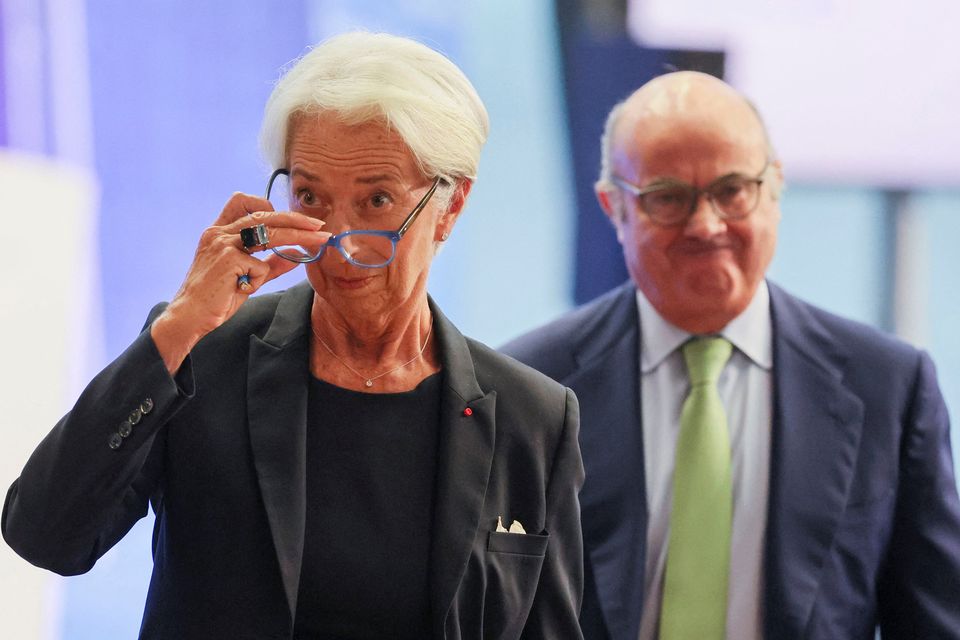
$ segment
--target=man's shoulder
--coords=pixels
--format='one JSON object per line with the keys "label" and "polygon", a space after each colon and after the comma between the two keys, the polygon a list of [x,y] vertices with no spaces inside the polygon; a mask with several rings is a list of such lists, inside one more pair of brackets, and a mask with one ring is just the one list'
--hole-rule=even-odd
{"label": "man's shoulder", "polygon": [[785,326],[801,327],[811,336],[825,336],[851,359],[872,366],[881,364],[887,366],[898,364],[912,366],[916,364],[920,350],[894,335],[865,323],[842,316],[804,300],[770,282],[771,300],[775,332],[782,333]]}
{"label": "man's shoulder", "polygon": [[626,323],[636,319],[635,287],[628,282],[570,311],[547,323],[520,336],[503,345],[499,350],[542,371],[554,372],[563,368],[572,357],[572,353],[585,342],[603,335],[602,329],[611,321]]}

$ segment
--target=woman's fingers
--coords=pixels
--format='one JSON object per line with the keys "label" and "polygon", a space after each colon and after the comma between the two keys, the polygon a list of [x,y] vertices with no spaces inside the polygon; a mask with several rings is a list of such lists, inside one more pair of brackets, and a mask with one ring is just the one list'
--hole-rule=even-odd
{"label": "woman's fingers", "polygon": [[[235,237],[237,246],[248,253],[253,253],[277,246],[296,245],[319,248],[329,238],[329,234],[319,233],[324,225],[322,220],[291,211],[274,211],[269,201],[249,194],[235,193],[225,205],[213,228],[217,228],[221,232]],[[265,243],[251,244],[263,236],[267,237]],[[248,237],[246,244],[241,234],[246,233]],[[262,224],[262,233],[254,233],[254,229],[260,230]]]}
{"label": "woman's fingers", "polygon": [[242,249],[251,254],[268,250],[273,247],[292,246],[300,246],[315,251],[329,240],[331,234],[323,231],[313,230],[294,229],[282,227],[271,227],[266,227],[267,243],[263,245],[248,248],[243,245],[242,238],[238,244]]}
{"label": "woman's fingers", "polygon": [[240,192],[235,192],[228,200],[214,224],[214,226],[225,226],[235,222],[241,218],[255,212],[273,212],[273,207],[269,200],[263,198]]}
{"label": "woman's fingers", "polygon": [[262,224],[270,231],[277,229],[293,229],[305,231],[320,231],[324,226],[324,221],[295,212],[258,211],[244,216],[229,224],[218,226],[226,233],[240,234],[244,228],[252,228]]}
{"label": "woman's fingers", "polygon": [[[262,285],[276,277],[271,275],[271,270],[270,266],[260,259],[249,257],[240,268],[240,273],[234,276],[235,284],[239,295],[248,296],[256,292]],[[228,278],[227,285],[231,284]],[[245,280],[241,280],[244,276]]]}
{"label": "woman's fingers", "polygon": [[265,284],[282,275],[289,272],[298,267],[300,263],[290,261],[283,259],[279,256],[272,254],[263,260],[255,259],[257,264],[251,266],[250,271],[243,275],[247,275],[249,280],[249,288],[241,288],[241,291],[248,296],[254,293]]}
{"label": "woman's fingers", "polygon": [[[330,234],[321,230],[324,222],[295,212],[274,212],[267,200],[238,192],[232,196],[223,209],[215,224],[205,230],[201,235],[193,261],[180,288],[152,331],[166,363],[172,373],[198,340],[221,325],[234,315],[247,298],[267,282],[295,268],[299,263],[287,261],[272,253],[263,260],[250,254],[273,246],[298,245],[317,250],[329,239]],[[267,245],[250,248],[244,247],[240,230],[261,224],[265,225]]]}
{"label": "woman's fingers", "polygon": [[287,227],[308,230],[321,228],[324,224],[322,220],[291,211],[274,211],[272,205],[268,200],[255,196],[238,192],[233,195],[224,207],[213,226],[222,227],[227,233],[238,233],[243,228],[263,223],[270,227]]}

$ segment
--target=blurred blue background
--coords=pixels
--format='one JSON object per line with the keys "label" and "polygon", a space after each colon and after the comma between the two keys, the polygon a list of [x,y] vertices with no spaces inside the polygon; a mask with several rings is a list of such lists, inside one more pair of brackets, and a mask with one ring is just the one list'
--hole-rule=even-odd
{"label": "blurred blue background", "polygon": [[[135,338],[151,305],[173,296],[191,260],[198,237],[233,191],[261,192],[269,171],[258,156],[256,139],[262,107],[282,67],[315,42],[340,31],[360,27],[413,36],[450,56],[470,77],[491,113],[492,131],[469,207],[433,268],[430,291],[463,332],[495,346],[624,280],[626,276],[612,231],[592,198],[603,118],[613,103],[650,77],[671,68],[696,68],[723,76],[732,62],[723,47],[646,48],[627,35],[624,2],[468,0],[224,2],[81,0],[0,0],[0,150],[87,169],[100,194],[93,259],[92,322],[81,379],[87,379]],[[782,150],[787,180],[779,247],[770,276],[796,294],[836,312],[897,333],[932,352],[952,416],[960,410],[960,343],[953,334],[960,316],[957,274],[960,269],[960,159],[937,184],[819,180],[791,173],[789,150]],[[41,638],[75,640],[136,637],[150,570],[151,518],[146,518],[87,575],[64,580],[53,577],[44,599]],[[43,221],[7,209],[2,219],[26,237],[42,232]],[[797,91],[792,126],[804,127],[804,101],[843,100]],[[53,399],[61,412],[70,407],[79,389]],[[0,637],[19,637],[3,633],[14,610],[0,617]],[[17,468],[2,470],[4,486],[17,474]],[[295,271],[275,286],[286,286],[297,278]],[[15,390],[15,380],[6,380],[7,394]]]}

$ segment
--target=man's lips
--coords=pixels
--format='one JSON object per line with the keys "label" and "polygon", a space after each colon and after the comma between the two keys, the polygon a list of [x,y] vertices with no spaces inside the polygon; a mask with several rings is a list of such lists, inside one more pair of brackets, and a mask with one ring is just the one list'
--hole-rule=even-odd
{"label": "man's lips", "polygon": [[726,250],[733,251],[735,248],[732,243],[726,242],[709,243],[697,242],[687,242],[675,246],[675,250],[679,253],[687,255],[707,255]]}

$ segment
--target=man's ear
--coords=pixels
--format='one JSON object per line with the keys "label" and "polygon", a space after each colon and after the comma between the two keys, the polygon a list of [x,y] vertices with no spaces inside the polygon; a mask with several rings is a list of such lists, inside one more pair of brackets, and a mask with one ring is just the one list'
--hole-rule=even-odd
{"label": "man's ear", "polygon": [[768,181],[769,191],[774,201],[775,200],[779,200],[785,187],[785,182],[781,160],[773,160],[770,165],[770,172],[774,177]]}
{"label": "man's ear", "polygon": [[603,187],[599,185],[595,187],[595,194],[602,209],[607,216],[612,220],[614,219],[614,213],[615,206],[610,192]]}
{"label": "man's ear", "polygon": [[622,231],[621,227],[622,217],[622,203],[619,198],[603,185],[598,183],[595,187],[595,193],[601,208],[604,212],[615,229],[618,241],[622,243]]}
{"label": "man's ear", "polygon": [[454,192],[451,197],[446,211],[441,215],[436,228],[434,242],[443,242],[449,237],[456,222],[466,203],[469,194],[472,188],[473,181],[468,178],[460,178],[454,188]]}

